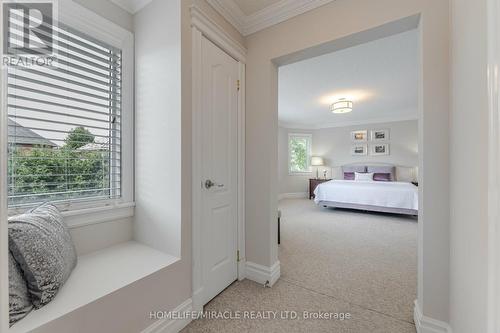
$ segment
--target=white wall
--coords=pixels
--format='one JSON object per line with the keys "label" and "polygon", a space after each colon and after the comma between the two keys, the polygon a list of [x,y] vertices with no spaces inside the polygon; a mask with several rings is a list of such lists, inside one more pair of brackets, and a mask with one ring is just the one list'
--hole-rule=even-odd
{"label": "white wall", "polygon": [[133,19],[132,15],[118,6],[108,0],[72,0],[75,2],[95,12],[109,20],[114,23],[130,31],[133,31]]}
{"label": "white wall", "polygon": [[487,218],[488,204],[488,116],[487,93],[487,15],[486,0],[471,1],[467,0],[452,0],[452,69],[451,82],[452,88],[450,157],[451,173],[451,218],[450,229],[451,233],[450,298],[450,313],[451,325],[454,333],[487,332],[488,258],[488,223]]}
{"label": "white wall", "polygon": [[133,217],[121,219],[111,221],[107,221],[103,223],[93,224],[69,229],[78,255],[81,256],[96,251],[124,242],[130,241],[133,236]]}
{"label": "white wall", "polygon": [[[329,176],[333,167],[333,176],[339,176],[338,168],[345,164],[370,162],[391,164],[402,167],[418,167],[418,120],[382,123],[330,128],[307,130],[279,128],[278,145],[278,153],[279,159],[278,164],[279,194],[308,192],[308,179],[316,174],[316,167],[312,168],[313,172],[308,175],[288,175],[288,133],[312,133],[312,155],[324,157],[325,167],[319,167],[321,178],[323,170],[329,170]],[[370,130],[373,129],[390,129],[390,139],[383,143],[390,143],[390,156],[351,156],[351,150],[352,142],[350,136],[351,130]]]}
{"label": "white wall", "polygon": [[181,79],[181,7],[180,0],[158,1],[152,2],[134,16],[136,80],[135,93],[136,98],[135,121],[135,198],[136,202],[134,232],[135,239],[157,249],[180,258],[181,224]]}
{"label": "white wall", "polygon": [[[412,121],[406,121],[389,123],[371,124],[359,126],[354,126],[315,130],[313,133],[313,154],[319,156],[324,156],[328,166],[340,166],[351,163],[363,162],[386,163],[402,166],[414,167],[418,165],[418,120]],[[364,130],[366,129],[369,133],[371,129],[390,129],[390,139],[380,143],[388,143],[390,146],[390,155],[384,156],[373,156],[369,154],[366,156],[351,156],[351,150],[352,142],[350,138],[351,131],[356,130]],[[374,141],[367,141],[368,148]]]}
{"label": "white wall", "polygon": [[449,1],[423,0],[338,0],[247,37],[246,122],[246,238],[247,260],[266,266],[271,266],[278,260],[275,223],[277,215],[278,177],[278,140],[277,69],[274,60],[289,55],[303,55],[307,53],[298,51],[314,47],[397,20],[414,15],[420,15],[421,86],[419,112],[419,153],[421,157],[419,168],[421,207],[419,221],[418,303],[421,311],[426,316],[447,322],[449,318],[449,180],[448,176],[449,78]]}

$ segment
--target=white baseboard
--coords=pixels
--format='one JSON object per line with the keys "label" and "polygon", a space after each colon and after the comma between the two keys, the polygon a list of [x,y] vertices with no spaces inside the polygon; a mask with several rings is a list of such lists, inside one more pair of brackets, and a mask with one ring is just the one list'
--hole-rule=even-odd
{"label": "white baseboard", "polygon": [[309,194],[308,192],[298,192],[296,193],[283,193],[278,195],[278,200],[287,199],[297,199],[308,198]]}
{"label": "white baseboard", "polygon": [[[188,315],[188,318],[180,319],[160,319],[155,322],[142,331],[141,333],[177,333],[189,324],[193,320]],[[184,302],[171,311],[179,314],[177,315],[182,315],[182,313],[187,313],[193,311],[192,304],[192,299],[189,299]]]}
{"label": "white baseboard", "polygon": [[280,275],[280,262],[278,261],[270,267],[265,266],[250,262],[247,261],[246,264],[245,274],[247,279],[248,279],[261,284],[265,284],[269,280],[269,286],[273,286],[275,282],[279,279]]}
{"label": "white baseboard", "polygon": [[414,307],[414,320],[417,332],[418,333],[452,333],[451,328],[448,323],[424,316],[421,311],[416,299]]}
{"label": "white baseboard", "polygon": [[192,310],[198,312],[199,312],[203,311],[203,307],[204,305],[202,295],[203,297],[203,287],[202,287],[193,292],[192,297]]}

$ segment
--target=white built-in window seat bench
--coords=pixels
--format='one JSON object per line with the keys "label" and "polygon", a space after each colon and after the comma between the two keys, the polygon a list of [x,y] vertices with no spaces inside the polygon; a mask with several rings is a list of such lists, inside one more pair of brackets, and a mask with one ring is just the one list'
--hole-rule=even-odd
{"label": "white built-in window seat bench", "polygon": [[78,257],[78,264],[67,281],[58,293],[54,300],[39,310],[33,311],[9,329],[8,333],[15,333],[28,332],[42,326],[84,306],[131,284],[164,268],[178,261],[180,259],[134,241],[130,241]]}

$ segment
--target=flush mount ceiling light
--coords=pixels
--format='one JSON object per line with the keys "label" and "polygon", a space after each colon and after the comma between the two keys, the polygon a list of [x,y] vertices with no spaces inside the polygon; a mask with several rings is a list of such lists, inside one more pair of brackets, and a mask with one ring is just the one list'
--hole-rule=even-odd
{"label": "flush mount ceiling light", "polygon": [[340,114],[343,113],[348,113],[352,111],[353,107],[353,102],[345,99],[346,98],[342,98],[332,104],[331,103],[330,110],[334,113]]}

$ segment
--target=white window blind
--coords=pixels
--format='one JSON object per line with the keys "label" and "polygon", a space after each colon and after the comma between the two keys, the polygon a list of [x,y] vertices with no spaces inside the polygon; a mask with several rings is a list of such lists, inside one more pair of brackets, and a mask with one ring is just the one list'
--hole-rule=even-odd
{"label": "white window blind", "polygon": [[[52,68],[37,66],[8,68],[8,89],[7,93],[8,121],[8,194],[10,207],[30,205],[47,201],[56,202],[88,201],[119,198],[121,194],[121,110],[122,106],[121,87],[121,51],[60,23],[53,29],[57,30],[55,47],[58,65]],[[10,38],[18,39],[21,44],[22,34],[16,34],[16,24],[22,23],[15,18],[11,22]],[[38,30],[42,35],[51,31],[42,25]]]}

